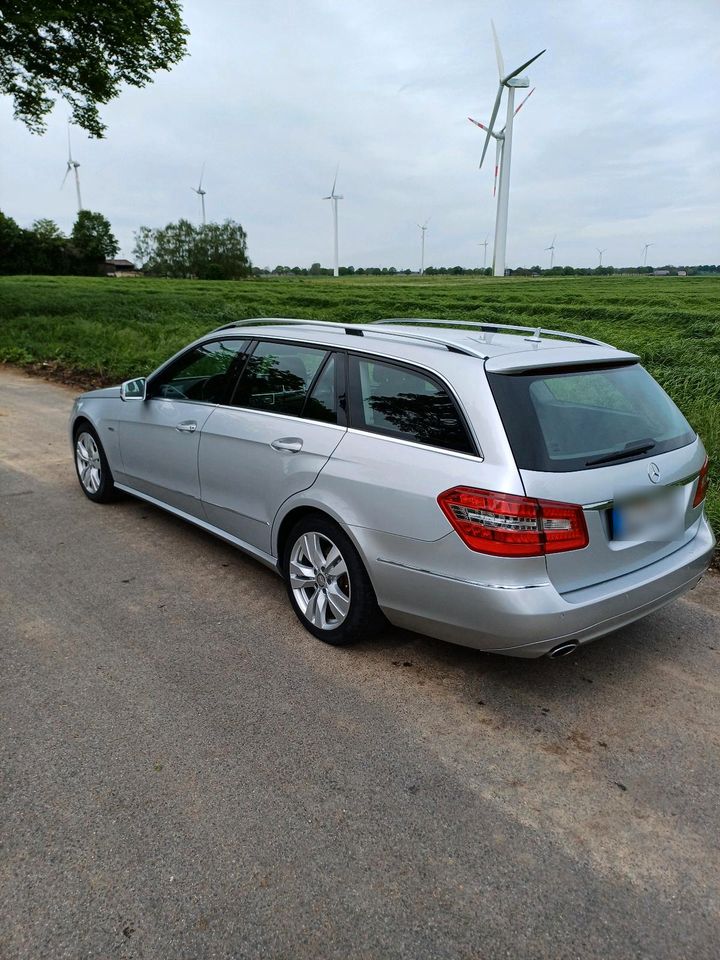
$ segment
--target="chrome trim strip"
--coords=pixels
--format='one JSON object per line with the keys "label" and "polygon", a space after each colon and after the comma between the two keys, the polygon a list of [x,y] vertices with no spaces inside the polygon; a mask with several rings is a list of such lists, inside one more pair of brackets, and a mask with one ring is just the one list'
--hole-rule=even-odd
{"label": "chrome trim strip", "polygon": [[501,590],[523,590],[547,587],[551,585],[549,581],[537,584],[506,585],[489,583],[448,576],[438,572],[415,567],[395,561],[380,557],[377,557],[377,562],[396,567],[413,572],[432,576],[441,579],[464,584],[485,588]]}
{"label": "chrome trim strip", "polygon": [[582,505],[582,509],[585,511],[599,511],[612,508],[614,504],[614,499],[605,501]]}
{"label": "chrome trim strip", "polygon": [[[658,492],[662,490],[680,486],[684,486],[693,482],[699,477],[701,471],[697,470],[692,474],[680,479],[653,489]],[[600,511],[613,508],[615,499],[582,505],[583,511]]]}
{"label": "chrome trim strip", "polygon": [[217,409],[229,412],[234,412],[240,414],[249,414],[263,416],[270,416],[276,418],[289,420],[295,423],[300,423],[322,427],[332,428],[337,431],[346,432],[347,428],[343,425],[305,418],[285,413],[279,413],[269,410],[248,407],[223,405],[218,404]]}
{"label": "chrome trim strip", "polygon": [[347,428],[348,433],[371,437],[390,442],[402,444],[415,448],[425,450],[429,450],[446,455],[471,461],[475,463],[484,462],[484,458],[481,454],[477,456],[456,451],[450,449],[412,441],[397,437],[390,436],[377,432],[354,427]]}

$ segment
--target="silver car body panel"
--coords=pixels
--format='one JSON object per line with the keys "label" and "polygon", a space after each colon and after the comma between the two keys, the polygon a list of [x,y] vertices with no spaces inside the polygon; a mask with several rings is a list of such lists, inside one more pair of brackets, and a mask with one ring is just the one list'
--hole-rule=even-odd
{"label": "silver car body panel", "polygon": [[[198,339],[149,375],[149,382],[187,349],[213,339],[271,339],[317,345],[404,363],[430,373],[444,384],[467,422],[477,453],[460,453],[363,430],[269,412],[180,400],[122,401],[118,387],[89,392],[75,401],[70,429],[79,417],[88,419],[98,431],[118,486],[187,520],[237,546],[269,566],[277,566],[285,522],[301,510],[320,510],[343,527],[362,557],[383,611],[391,623],[451,642],[519,656],[540,656],[567,638],[587,642],[651,612],[696,583],[710,562],[715,542],[701,508],[691,506],[705,452],[700,440],[661,455],[575,472],[543,473],[518,469],[485,373],[610,360],[635,361],[637,357],[599,344],[567,343],[508,334],[432,328],[426,341],[406,337],[402,325],[375,335],[365,326],[360,337],[340,329],[277,323],[221,330]],[[587,548],[546,556],[508,559],[475,552],[464,544],[436,503],[440,492],[459,485],[584,505],[590,540]],[[608,510],[648,486],[648,464],[659,468],[663,487],[676,485],[683,500],[683,536],[672,544],[616,543],[607,537]],[[272,442],[283,438],[303,441],[298,452],[273,449]],[[191,433],[176,429],[190,420],[197,425]]]}
{"label": "silver car body panel", "polygon": [[[290,497],[311,486],[346,432],[344,427],[258,410],[219,407],[214,409],[202,431],[199,453],[199,475],[206,521],[266,552],[271,552],[271,528],[279,506]],[[272,444],[282,440],[299,441],[299,451],[273,448]]]}

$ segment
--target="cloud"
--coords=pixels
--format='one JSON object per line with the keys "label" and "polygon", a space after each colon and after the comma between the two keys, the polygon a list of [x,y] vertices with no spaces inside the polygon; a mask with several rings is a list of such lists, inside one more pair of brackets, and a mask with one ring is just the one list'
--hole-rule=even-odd
{"label": "cloud", "polygon": [[[655,262],[717,262],[720,207],[716,189],[720,136],[715,105],[720,84],[719,31],[714,0],[681,6],[660,0],[599,5],[582,0],[544,4],[518,0],[492,5],[462,0],[367,0],[362,6],[315,0],[300,4],[267,0],[263,5],[225,0],[190,0],[184,9],[191,31],[190,58],[143,90],[128,90],[103,112],[110,128],[106,141],[91,141],[73,130],[73,150],[80,163],[84,203],[110,217],[126,255],[131,252],[133,231],[142,224],[160,225],[181,216],[199,219],[199,200],[192,190],[204,161],[208,217],[238,219],[248,231],[251,256],[257,265],[329,263],[331,258],[330,205],[323,202],[339,162],[341,262],[356,265],[418,266],[420,222],[430,216],[425,262],[470,265],[481,261],[480,242],[493,231],[492,158],[478,171],[482,132],[467,122],[467,115],[488,118],[498,79],[488,19],[494,15],[507,65],[518,64],[546,46],[548,52],[529,70],[536,92],[517,119],[513,152],[508,263],[545,263],[544,249],[557,233],[556,263],[595,264],[597,246],[607,247],[606,263],[637,264],[643,243],[652,241]],[[75,214],[72,189],[58,190],[65,166],[66,109],[56,108],[46,137],[32,137],[12,117],[10,101],[0,99],[0,207],[23,224],[48,215],[69,231]]]}

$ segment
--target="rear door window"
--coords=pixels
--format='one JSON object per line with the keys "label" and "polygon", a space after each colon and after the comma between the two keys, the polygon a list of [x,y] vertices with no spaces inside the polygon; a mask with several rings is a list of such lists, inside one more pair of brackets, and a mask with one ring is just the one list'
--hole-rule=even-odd
{"label": "rear door window", "polygon": [[568,471],[602,466],[634,458],[652,456],[686,445],[696,436],[682,414],[656,381],[637,363],[599,368],[573,369],[563,368],[518,374],[489,374],[488,378],[518,464],[522,468],[544,471]]}
{"label": "rear door window", "polygon": [[327,355],[327,350],[301,345],[268,341],[260,341],[248,359],[233,398],[233,405],[288,415],[301,416],[312,384]]}
{"label": "rear door window", "polygon": [[351,424],[360,429],[427,445],[471,454],[475,452],[464,423],[454,402],[444,387],[432,377],[404,365],[355,356],[350,356],[350,390]]}

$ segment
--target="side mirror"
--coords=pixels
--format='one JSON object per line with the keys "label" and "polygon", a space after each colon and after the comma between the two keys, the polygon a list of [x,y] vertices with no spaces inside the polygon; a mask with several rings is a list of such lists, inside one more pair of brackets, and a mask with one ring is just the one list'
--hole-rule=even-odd
{"label": "side mirror", "polygon": [[122,382],[120,390],[120,396],[123,401],[134,400],[144,401],[146,398],[146,387],[147,385],[146,378],[142,377]]}

